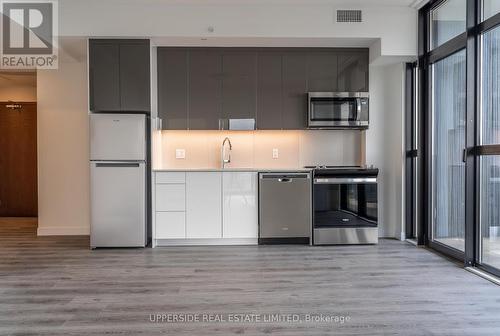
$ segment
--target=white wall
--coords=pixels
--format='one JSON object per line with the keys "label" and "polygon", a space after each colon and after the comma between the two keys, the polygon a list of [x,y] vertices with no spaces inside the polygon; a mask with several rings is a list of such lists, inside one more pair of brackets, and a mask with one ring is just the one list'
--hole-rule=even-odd
{"label": "white wall", "polygon": [[28,73],[2,72],[0,75],[0,101],[7,102],[5,101],[26,102],[36,102],[36,73]]}
{"label": "white wall", "polygon": [[[381,39],[380,54],[390,56],[416,55],[417,38],[417,10],[408,6],[408,1],[392,1],[399,5],[379,6],[374,1],[371,5],[360,5],[361,2],[334,0],[324,1],[221,1],[135,0],[60,0],[59,5],[60,20],[59,26],[61,36],[128,37],[168,37],[178,42],[184,38],[195,37],[195,43],[201,45],[211,45],[211,39],[224,37],[231,38],[237,37],[241,43],[247,38],[275,39],[274,44],[283,39],[300,39],[312,41],[319,39],[344,39],[346,44],[354,39],[367,40]],[[336,23],[335,14],[336,9],[363,9],[363,23]],[[213,33],[208,32],[209,25],[215,28]],[[208,41],[201,41],[199,37],[207,37]]]}
{"label": "white wall", "polygon": [[[37,82],[38,118],[38,208],[39,213],[38,230],[38,235],[68,235],[89,234],[89,168],[88,127],[87,68],[85,59],[74,59],[60,52],[59,59],[59,69],[38,71]],[[85,41],[81,40],[78,47],[85,49]]]}
{"label": "white wall", "polygon": [[393,237],[401,239],[404,226],[403,210],[404,200],[403,182],[404,160],[404,63],[397,63],[383,66],[370,66],[370,127],[366,132],[366,164],[372,164],[380,169],[379,176],[379,236],[384,237]]}

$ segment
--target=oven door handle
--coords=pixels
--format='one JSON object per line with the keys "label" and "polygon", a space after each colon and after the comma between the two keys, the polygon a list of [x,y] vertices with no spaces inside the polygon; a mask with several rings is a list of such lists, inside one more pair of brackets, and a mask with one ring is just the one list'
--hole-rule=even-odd
{"label": "oven door handle", "polygon": [[363,184],[370,183],[374,184],[378,182],[376,177],[370,177],[348,178],[323,178],[317,177],[319,178],[314,178],[314,184]]}

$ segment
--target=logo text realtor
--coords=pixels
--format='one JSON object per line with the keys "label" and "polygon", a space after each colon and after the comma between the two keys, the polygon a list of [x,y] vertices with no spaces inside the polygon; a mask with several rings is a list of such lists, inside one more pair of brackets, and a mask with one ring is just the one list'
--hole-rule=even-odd
{"label": "logo text realtor", "polygon": [[57,34],[57,2],[53,0],[37,1],[13,0],[7,1],[5,0],[1,2],[2,17],[1,52],[1,62],[0,67],[6,69],[53,69],[58,67],[56,32]]}

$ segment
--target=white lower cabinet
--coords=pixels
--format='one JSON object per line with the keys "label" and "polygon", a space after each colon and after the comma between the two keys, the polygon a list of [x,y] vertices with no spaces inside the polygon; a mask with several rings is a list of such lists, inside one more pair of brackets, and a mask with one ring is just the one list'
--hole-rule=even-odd
{"label": "white lower cabinet", "polygon": [[222,238],[222,203],[221,196],[222,172],[186,172],[186,238],[190,239],[205,238]]}
{"label": "white lower cabinet", "polygon": [[154,237],[155,245],[228,244],[256,244],[258,236],[258,172],[157,172],[155,182],[155,211],[154,215],[155,229]]}
{"label": "white lower cabinet", "polygon": [[185,212],[156,212],[156,239],[186,239],[186,233]]}
{"label": "white lower cabinet", "polygon": [[156,184],[156,211],[185,211],[185,184]]}
{"label": "white lower cabinet", "polygon": [[223,232],[222,234],[223,238],[258,238],[258,199],[257,193],[258,173],[254,172],[223,172]]}

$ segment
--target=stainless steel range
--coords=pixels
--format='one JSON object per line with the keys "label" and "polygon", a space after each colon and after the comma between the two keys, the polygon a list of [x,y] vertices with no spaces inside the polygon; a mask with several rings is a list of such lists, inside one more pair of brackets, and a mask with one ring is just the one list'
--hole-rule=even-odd
{"label": "stainless steel range", "polygon": [[377,184],[378,169],[373,167],[345,166],[319,166],[313,167],[313,244],[317,245],[340,244],[378,244],[378,207]]}

